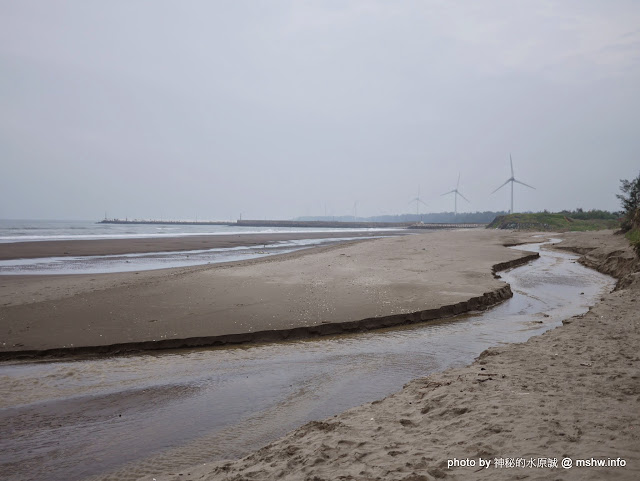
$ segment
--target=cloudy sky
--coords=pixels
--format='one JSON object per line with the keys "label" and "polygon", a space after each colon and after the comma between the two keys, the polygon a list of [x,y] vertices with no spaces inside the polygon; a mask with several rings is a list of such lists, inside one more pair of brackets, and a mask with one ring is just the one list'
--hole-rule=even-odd
{"label": "cloudy sky", "polygon": [[288,218],[303,215],[351,215],[356,201],[358,215],[390,214],[416,211],[409,202],[419,192],[431,212],[453,211],[453,198],[440,195],[453,188],[461,172],[460,190],[472,202],[459,204],[461,211],[509,209],[509,188],[490,193],[510,176],[509,153],[513,156],[516,177],[537,188],[515,187],[515,210],[616,209],[619,180],[640,174],[640,4],[637,0],[497,1],[180,1],[56,1],[0,0],[0,218],[98,219],[103,216],[189,219]]}

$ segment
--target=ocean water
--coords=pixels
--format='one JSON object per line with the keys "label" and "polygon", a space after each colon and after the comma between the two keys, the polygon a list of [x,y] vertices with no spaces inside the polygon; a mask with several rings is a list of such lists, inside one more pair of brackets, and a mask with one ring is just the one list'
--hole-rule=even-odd
{"label": "ocean water", "polygon": [[0,219],[0,243],[61,240],[119,239],[157,237],[173,237],[199,235],[259,234],[264,233],[301,233],[334,232],[375,232],[401,229],[362,229],[350,228],[346,229],[330,228],[243,227],[238,226],[197,225],[101,224],[95,221],[43,220],[8,220]]}

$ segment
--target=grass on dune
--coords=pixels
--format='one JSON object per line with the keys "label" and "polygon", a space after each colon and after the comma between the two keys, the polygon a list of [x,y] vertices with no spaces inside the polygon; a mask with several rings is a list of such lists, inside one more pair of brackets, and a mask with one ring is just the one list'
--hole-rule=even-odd
{"label": "grass on dune", "polygon": [[634,249],[638,256],[640,256],[640,228],[634,228],[626,233],[625,236],[629,241],[631,245]]}
{"label": "grass on dune", "polygon": [[544,213],[531,213],[511,214],[496,218],[488,227],[493,228],[528,230],[570,231],[590,231],[606,229],[616,229],[621,225],[617,219],[604,219],[600,218],[594,219],[579,219],[573,218],[563,213]]}

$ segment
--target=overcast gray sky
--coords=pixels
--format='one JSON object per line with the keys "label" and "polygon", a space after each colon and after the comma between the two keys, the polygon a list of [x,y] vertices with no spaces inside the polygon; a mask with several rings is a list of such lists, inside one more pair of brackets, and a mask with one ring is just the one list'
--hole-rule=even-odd
{"label": "overcast gray sky", "polygon": [[304,215],[351,215],[356,201],[358,215],[416,212],[409,202],[420,190],[430,212],[453,211],[453,198],[439,195],[453,188],[461,171],[460,190],[472,203],[458,203],[461,211],[509,209],[509,188],[489,194],[509,177],[509,153],[513,155],[516,178],[537,187],[535,191],[516,185],[515,210],[620,208],[615,196],[621,178],[634,178],[640,171],[640,7],[639,1],[364,1],[14,1],[0,0],[0,218],[98,219],[103,216],[163,218],[288,218]]}

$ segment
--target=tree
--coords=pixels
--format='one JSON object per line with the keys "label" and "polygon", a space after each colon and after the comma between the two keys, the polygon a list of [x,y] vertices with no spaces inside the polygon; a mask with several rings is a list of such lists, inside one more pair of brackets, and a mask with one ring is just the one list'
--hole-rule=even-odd
{"label": "tree", "polygon": [[622,223],[622,230],[625,232],[633,228],[633,222],[637,215],[637,212],[640,207],[640,174],[636,178],[630,181],[629,180],[621,179],[621,185],[620,189],[623,194],[617,194],[617,197],[621,202],[623,209],[624,219]]}

